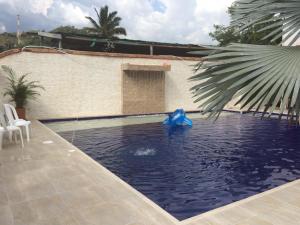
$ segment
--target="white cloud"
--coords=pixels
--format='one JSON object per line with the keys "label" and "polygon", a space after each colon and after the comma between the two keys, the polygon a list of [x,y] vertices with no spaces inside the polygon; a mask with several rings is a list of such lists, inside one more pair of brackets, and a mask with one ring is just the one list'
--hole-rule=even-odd
{"label": "white cloud", "polygon": [[[179,42],[183,42],[186,31],[186,23],[191,20],[190,15],[193,11],[194,5],[194,0],[189,2],[193,4],[186,4],[181,0],[161,0],[162,4],[165,6],[165,10],[161,11],[158,11],[153,8],[150,1],[119,0],[120,1],[110,1],[115,2],[119,3],[114,5],[117,7],[115,8],[123,19],[123,26],[127,29],[129,37],[135,39],[151,40],[160,41]],[[127,10],[122,10],[125,8]]]}
{"label": "white cloud", "polygon": [[6,31],[6,26],[5,28],[4,24],[0,23],[0,33],[2,33]]}
{"label": "white cloud", "polygon": [[47,15],[47,11],[52,5],[54,1],[55,0],[8,0],[10,1],[4,0],[0,0],[0,3],[5,3],[7,4],[18,13],[29,12],[27,11],[38,14],[39,13],[45,15]]}
{"label": "white cloud", "polygon": [[146,0],[142,1],[130,0],[111,0],[109,3],[111,9],[116,9],[123,19],[122,24],[127,29],[129,38],[147,40],[170,42],[207,44],[211,44],[212,42],[209,36],[209,32],[213,31],[213,24],[229,23],[229,18],[227,14],[227,9],[234,0],[191,0],[187,1],[177,0],[160,0],[165,7],[165,10],[161,11],[154,10],[151,2]]}
{"label": "white cloud", "polygon": [[89,14],[88,12],[83,9],[78,5],[76,5],[73,3],[68,2],[68,3],[58,0],[60,1],[56,1],[52,7],[51,12],[49,9],[48,17],[61,23],[61,25],[73,25],[81,27],[85,25],[87,25],[87,21],[85,17]]}
{"label": "white cloud", "polygon": [[[187,43],[211,44],[212,42],[208,34],[213,30],[213,24],[229,24],[229,18],[226,11],[234,0],[187,0],[189,1],[178,0],[85,0],[0,0],[0,4],[3,3],[9,4],[11,9],[17,12],[25,10],[35,15],[42,14],[47,22],[43,22],[42,29],[48,30],[54,26],[64,25],[87,26],[88,22],[84,17],[88,15],[95,17],[94,7],[98,8],[106,4],[109,6],[110,10],[117,10],[119,15],[123,18],[121,25],[127,29],[128,38],[153,41]],[[39,21],[32,21],[32,27],[41,27]],[[0,7],[0,15],[3,10],[4,7]],[[11,24],[8,28],[12,29]]]}
{"label": "white cloud", "polygon": [[235,1],[233,0],[221,0],[223,1],[217,0],[196,0],[197,4],[197,6],[196,11],[200,13],[203,12],[208,12],[215,13],[217,12],[222,13],[226,12],[228,7]]}
{"label": "white cloud", "polygon": [[29,4],[33,7],[31,8],[33,13],[40,13],[44,15],[48,15],[47,14],[48,9],[52,6],[53,2],[53,0],[29,0]]}
{"label": "white cloud", "polygon": [[199,36],[198,39],[201,42],[199,43],[210,44],[211,40],[210,41],[209,33],[214,30],[213,25],[215,24],[219,24],[228,25],[230,21],[229,14],[228,16],[227,10],[228,12],[228,7],[231,6],[234,1],[234,0],[196,0],[197,5],[194,14],[195,21],[201,29],[195,32],[197,32]]}

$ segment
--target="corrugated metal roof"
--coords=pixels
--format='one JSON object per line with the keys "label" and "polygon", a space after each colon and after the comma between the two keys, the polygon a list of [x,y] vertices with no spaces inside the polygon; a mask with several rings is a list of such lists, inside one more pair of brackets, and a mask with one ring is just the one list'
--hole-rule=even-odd
{"label": "corrugated metal roof", "polygon": [[145,41],[141,40],[123,39],[116,38],[114,39],[107,39],[99,37],[95,35],[72,34],[59,32],[55,34],[61,34],[64,40],[65,39],[71,39],[78,40],[95,42],[102,43],[112,42],[115,44],[129,45],[144,46],[153,46],[182,48],[201,49],[205,49],[205,47],[200,45],[191,44],[187,44],[171,43],[165,42]]}

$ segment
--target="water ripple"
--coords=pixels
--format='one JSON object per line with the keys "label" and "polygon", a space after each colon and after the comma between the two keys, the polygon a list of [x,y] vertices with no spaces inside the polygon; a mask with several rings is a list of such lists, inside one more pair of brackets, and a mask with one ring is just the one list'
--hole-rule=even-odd
{"label": "water ripple", "polygon": [[[84,151],[96,160],[179,219],[184,219],[264,191],[296,179],[300,177],[300,129],[289,126],[285,121],[265,120],[247,115],[234,114],[220,119],[216,122],[199,119],[195,119],[193,128],[181,127],[171,130],[159,123],[145,124],[77,131],[74,144]],[[59,133],[69,141],[72,132]]]}

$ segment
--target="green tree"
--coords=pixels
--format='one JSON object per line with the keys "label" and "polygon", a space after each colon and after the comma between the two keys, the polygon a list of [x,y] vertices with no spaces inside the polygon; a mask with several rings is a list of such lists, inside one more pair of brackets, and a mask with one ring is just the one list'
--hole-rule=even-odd
{"label": "green tree", "polygon": [[0,34],[0,52],[14,48],[21,48],[25,46],[36,45],[40,45],[40,39],[36,31],[29,31],[31,32],[26,32],[22,33],[20,37],[21,42],[19,45],[17,42],[16,33],[4,33]]}
{"label": "green tree", "polygon": [[84,34],[88,34],[88,32],[85,28],[79,29],[73,26],[60,26],[56,28],[50,31],[50,32],[54,33],[58,33],[75,34],[81,35]]}
{"label": "green tree", "polygon": [[275,42],[281,39],[281,43],[287,43],[289,46],[279,46],[244,44],[235,43],[224,47],[210,47],[210,55],[203,58],[196,68],[197,73],[190,79],[198,83],[191,89],[195,96],[195,102],[200,102],[201,109],[211,117],[217,118],[225,107],[230,101],[235,100],[236,106],[243,110],[258,112],[263,112],[261,116],[271,115],[277,107],[280,117],[286,111],[289,119],[299,122],[300,114],[300,47],[291,47],[300,37],[300,1],[292,0],[238,0],[233,8],[232,26],[238,27],[241,32],[254,25],[265,25],[258,31],[268,32],[264,39],[271,38],[271,42]]}
{"label": "green tree", "polygon": [[0,52],[3,51],[16,47],[16,34],[14,33],[3,33],[1,34],[0,35]]}
{"label": "green tree", "polygon": [[[220,47],[221,46],[225,46],[231,43],[240,43],[251,44],[266,45],[270,44],[275,45],[280,43],[282,41],[279,39],[274,42],[271,42],[271,38],[268,38],[264,39],[264,37],[269,33],[268,29],[267,31],[259,31],[264,28],[266,24],[255,24],[253,25],[248,27],[248,28],[241,31],[240,30],[238,26],[230,26],[218,25],[214,25],[214,31],[208,34],[213,38],[211,39],[218,41]],[[233,13],[231,9],[229,9],[229,13],[232,17],[232,13]],[[267,23],[272,25],[272,22]]]}
{"label": "green tree", "polygon": [[230,43],[240,43],[241,41],[241,35],[237,33],[236,34],[236,29],[233,27],[227,26],[229,27],[227,27],[223,25],[214,25],[214,31],[209,33],[210,36],[213,40],[218,41],[220,47],[221,46],[225,46],[229,44]]}
{"label": "green tree", "polygon": [[98,12],[96,8],[94,9],[97,15],[97,21],[95,20],[91,17],[86,17],[90,22],[93,26],[94,27],[86,28],[88,32],[92,34],[96,34],[103,38],[111,39],[112,38],[117,38],[118,35],[126,35],[126,31],[124,27],[120,27],[121,18],[117,16],[117,11],[109,12],[108,6],[107,5],[105,6],[100,8]]}

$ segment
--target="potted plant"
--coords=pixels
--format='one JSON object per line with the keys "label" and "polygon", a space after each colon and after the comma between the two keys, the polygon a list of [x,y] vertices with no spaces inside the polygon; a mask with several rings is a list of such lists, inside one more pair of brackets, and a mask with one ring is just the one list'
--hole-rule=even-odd
{"label": "potted plant", "polygon": [[24,119],[26,118],[26,112],[25,107],[29,100],[35,100],[37,96],[41,95],[40,94],[37,89],[41,89],[44,90],[44,87],[40,85],[38,81],[28,81],[26,77],[30,74],[24,74],[19,77],[18,78],[16,74],[13,70],[13,69],[7,66],[3,65],[2,69],[6,74],[7,76],[8,86],[4,91],[4,96],[8,96],[10,97],[10,101],[15,103],[17,113],[19,117],[19,118]]}

